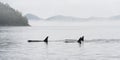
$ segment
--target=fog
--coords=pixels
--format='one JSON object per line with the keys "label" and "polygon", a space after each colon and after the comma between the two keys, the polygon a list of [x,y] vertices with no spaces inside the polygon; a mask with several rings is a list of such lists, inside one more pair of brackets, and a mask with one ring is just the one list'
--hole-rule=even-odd
{"label": "fog", "polygon": [[120,14],[120,7],[119,9],[120,4],[120,0],[0,0],[1,2],[8,3],[9,5],[23,13],[23,14],[30,13],[37,15],[40,17],[44,18],[56,15],[64,15],[69,16],[84,17],[89,17],[93,16],[102,17],[107,17],[111,16],[118,15]]}
{"label": "fog", "polygon": [[108,21],[110,20],[106,20],[100,21],[102,20],[97,21],[99,20],[95,21],[97,20],[90,21],[78,22],[80,21],[76,22],[72,22],[64,21],[65,22],[61,21],[51,21],[37,20],[39,21],[30,20],[29,23],[31,26],[80,26],[93,27],[118,27],[119,29],[120,24],[119,23],[120,21],[119,20],[113,21],[115,20],[112,20]]}

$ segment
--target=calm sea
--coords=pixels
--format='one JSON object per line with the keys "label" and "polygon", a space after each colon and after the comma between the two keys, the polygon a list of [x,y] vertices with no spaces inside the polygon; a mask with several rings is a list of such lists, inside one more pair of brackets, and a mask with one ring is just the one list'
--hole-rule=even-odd
{"label": "calm sea", "polygon": [[[84,27],[78,26],[42,26],[38,27],[0,27],[0,60],[120,60],[120,28],[116,27],[106,27],[100,26],[94,27],[96,26],[91,27],[85,26]],[[78,40],[80,36],[85,36],[85,42],[81,44],[77,43],[65,43],[64,40],[67,39],[73,39]],[[29,43],[27,41],[32,39],[35,40],[44,40],[46,36],[49,36],[49,42],[47,46],[47,44],[43,42],[39,42]]]}

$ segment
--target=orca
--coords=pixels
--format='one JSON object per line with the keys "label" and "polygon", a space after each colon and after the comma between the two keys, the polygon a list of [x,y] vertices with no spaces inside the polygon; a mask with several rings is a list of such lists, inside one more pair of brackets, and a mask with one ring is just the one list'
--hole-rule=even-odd
{"label": "orca", "polygon": [[28,40],[28,42],[44,42],[48,43],[48,36],[43,40]]}

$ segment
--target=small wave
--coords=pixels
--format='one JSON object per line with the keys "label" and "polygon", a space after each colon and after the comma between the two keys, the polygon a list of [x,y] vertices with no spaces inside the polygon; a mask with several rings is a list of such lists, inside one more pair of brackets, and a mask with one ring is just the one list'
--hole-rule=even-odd
{"label": "small wave", "polygon": [[120,39],[93,39],[91,40],[85,40],[85,42],[120,42]]}

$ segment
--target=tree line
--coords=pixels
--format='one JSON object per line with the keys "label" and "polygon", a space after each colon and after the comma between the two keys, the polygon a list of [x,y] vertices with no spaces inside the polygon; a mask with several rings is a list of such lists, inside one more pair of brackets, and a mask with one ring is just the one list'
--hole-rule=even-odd
{"label": "tree line", "polygon": [[0,26],[28,26],[29,24],[28,23],[28,19],[26,17],[22,16],[22,14],[18,11],[12,8],[7,4],[1,3],[0,1]]}

